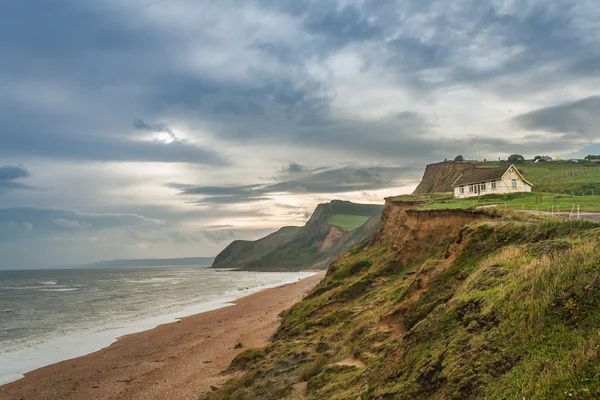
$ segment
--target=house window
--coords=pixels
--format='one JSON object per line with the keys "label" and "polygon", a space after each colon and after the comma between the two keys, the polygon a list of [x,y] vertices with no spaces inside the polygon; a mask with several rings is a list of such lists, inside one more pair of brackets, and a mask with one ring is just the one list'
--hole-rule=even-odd
{"label": "house window", "polygon": [[459,189],[460,194],[464,194],[464,190],[465,192],[464,187],[465,186],[461,186]]}
{"label": "house window", "polygon": [[486,191],[486,183],[482,183],[484,184],[481,184],[480,189],[482,191]]}
{"label": "house window", "polygon": [[494,181],[492,182],[491,183],[491,189],[493,190],[497,189],[497,183],[498,182]]}
{"label": "house window", "polygon": [[512,179],[512,188],[515,189],[517,188],[517,181],[516,179]]}
{"label": "house window", "polygon": [[470,193],[474,192],[474,187],[473,185],[469,185],[469,191]]}

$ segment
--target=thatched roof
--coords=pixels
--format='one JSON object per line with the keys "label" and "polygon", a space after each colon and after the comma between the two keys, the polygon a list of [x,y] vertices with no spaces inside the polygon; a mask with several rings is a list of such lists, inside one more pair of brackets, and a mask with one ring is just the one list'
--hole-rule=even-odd
{"label": "thatched roof", "polygon": [[509,168],[476,168],[466,171],[460,175],[458,179],[454,182],[453,187],[486,182],[497,180],[500,180]]}

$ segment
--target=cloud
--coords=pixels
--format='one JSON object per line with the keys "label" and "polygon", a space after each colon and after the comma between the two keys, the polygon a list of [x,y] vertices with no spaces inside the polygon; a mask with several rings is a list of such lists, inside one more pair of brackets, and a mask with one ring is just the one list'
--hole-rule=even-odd
{"label": "cloud", "polygon": [[14,181],[31,176],[28,170],[20,166],[4,165],[6,166],[0,166],[0,194],[1,194],[9,190],[22,189],[33,189],[33,187],[23,183]]}
{"label": "cloud", "polygon": [[289,174],[296,174],[301,173],[305,171],[306,167],[295,162],[291,162],[288,166],[283,169],[283,171]]}
{"label": "cloud", "polygon": [[[316,168],[311,170],[306,167],[293,174],[291,179],[274,183],[259,185],[227,186],[193,186],[186,184],[169,183],[168,186],[179,190],[179,195],[198,196],[204,196],[201,200],[193,201],[197,204],[230,204],[255,202],[272,199],[268,196],[279,194],[328,194],[375,190],[405,185],[411,182],[404,177],[411,175],[415,176],[420,173],[420,169],[409,167],[373,167],[345,166],[334,168]],[[292,170],[299,169],[293,165]]]}
{"label": "cloud", "polygon": [[162,132],[167,133],[169,137],[172,141],[179,140],[174,132],[165,124],[148,124],[140,119],[136,119],[133,123],[134,128],[145,131],[154,132]]}
{"label": "cloud", "polygon": [[156,226],[161,225],[163,221],[148,219],[142,216],[134,214],[103,214],[85,213],[74,210],[28,207],[7,207],[0,209],[0,240],[10,240],[18,237],[15,233],[24,233],[18,227],[25,227],[27,231],[34,230],[39,233],[60,233],[76,229],[80,230],[97,231],[107,229],[137,226]]}
{"label": "cloud", "polygon": [[0,181],[4,181],[13,180],[30,176],[29,172],[21,166],[13,166],[7,165],[5,166],[0,166]]}
{"label": "cloud", "polygon": [[[222,234],[212,242],[201,233],[203,225],[232,225],[231,231],[240,238],[240,226],[258,226],[271,229],[283,222],[298,222],[315,199],[346,197],[375,201],[381,189],[391,190],[415,183],[427,163],[462,154],[473,159],[504,157],[512,153],[557,155],[582,151],[597,141],[600,11],[591,1],[459,1],[382,0],[370,2],[350,0],[295,1],[291,0],[158,1],[143,0],[92,2],[55,0],[32,6],[27,0],[4,3],[0,20],[0,158],[12,167],[0,170],[0,205],[11,208],[11,217],[0,210],[0,237],[34,238],[39,260],[67,258],[76,246],[60,244],[67,238],[76,241],[80,259],[119,252],[119,256],[174,255],[201,252],[214,254],[229,236]],[[13,240],[0,250],[8,259],[33,259],[34,254]],[[301,208],[264,207],[263,202],[282,203],[291,195]],[[44,186],[47,190],[21,190]]]}
{"label": "cloud", "polygon": [[579,100],[565,103],[555,106],[538,109],[525,114],[520,115],[514,118],[515,123],[525,129],[535,131],[543,131],[563,134],[568,137],[583,139],[597,139],[600,125],[600,96],[592,96]]}

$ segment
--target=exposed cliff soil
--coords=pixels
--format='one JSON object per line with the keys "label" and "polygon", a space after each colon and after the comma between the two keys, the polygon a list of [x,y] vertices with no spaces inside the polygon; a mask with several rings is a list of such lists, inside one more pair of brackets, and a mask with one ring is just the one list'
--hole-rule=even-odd
{"label": "exposed cliff soil", "polygon": [[436,193],[443,192],[450,192],[453,190],[451,185],[461,174],[468,170],[475,168],[477,164],[457,162],[443,162],[427,165],[423,177],[421,181],[413,193],[414,194]]}
{"label": "exposed cliff soil", "polygon": [[324,280],[303,300],[284,314],[281,326],[270,345],[256,357],[256,350],[241,354],[238,358],[253,357],[241,379],[231,381],[206,399],[472,399],[543,399],[569,397],[589,399],[600,398],[600,281],[597,261],[600,257],[600,225],[587,221],[563,221],[520,218],[492,210],[472,211],[454,210],[432,211],[412,210],[415,205],[387,201],[382,217],[381,230],[369,244],[355,247],[331,265]]}

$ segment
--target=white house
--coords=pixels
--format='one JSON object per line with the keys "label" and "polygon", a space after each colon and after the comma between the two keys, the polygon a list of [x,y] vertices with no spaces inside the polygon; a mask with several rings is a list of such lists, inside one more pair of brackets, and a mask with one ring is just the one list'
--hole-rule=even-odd
{"label": "white house", "polygon": [[465,198],[483,195],[494,194],[503,194],[519,192],[531,192],[532,188],[532,184],[526,180],[514,165],[510,165],[509,169],[499,168],[476,168],[466,171],[460,175],[452,185],[454,189],[454,198]]}

